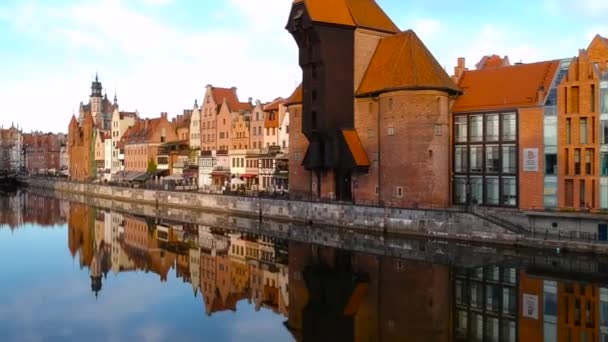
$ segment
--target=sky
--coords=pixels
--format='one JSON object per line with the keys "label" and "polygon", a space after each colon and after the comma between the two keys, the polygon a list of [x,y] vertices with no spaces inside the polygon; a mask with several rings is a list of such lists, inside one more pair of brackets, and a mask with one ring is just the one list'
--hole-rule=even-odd
{"label": "sky", "polygon": [[[181,0],[1,0],[0,5],[0,101],[4,105],[0,117],[0,125],[7,127],[14,123],[25,131],[66,132],[72,114],[77,113],[80,102],[88,103],[91,82],[97,72],[110,100],[116,92],[121,110],[130,111],[138,110],[142,117],[157,117],[161,111],[173,116],[192,108],[195,99],[202,100],[206,84],[222,87],[236,86],[241,102],[251,98],[264,102],[290,95],[301,79],[295,42],[285,29],[292,0],[225,0],[221,1]],[[500,0],[496,1],[410,0],[376,0],[401,30],[413,29],[451,76],[457,57],[465,57],[470,68],[486,54],[508,55],[512,62],[530,62],[576,56],[579,49],[586,48],[596,33],[608,37],[608,1],[604,0]]]}

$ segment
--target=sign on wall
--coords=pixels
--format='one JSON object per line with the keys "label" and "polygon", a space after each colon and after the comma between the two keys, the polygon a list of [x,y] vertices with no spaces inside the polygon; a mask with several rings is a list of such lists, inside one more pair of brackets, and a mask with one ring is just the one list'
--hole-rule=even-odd
{"label": "sign on wall", "polygon": [[534,319],[538,319],[538,297],[537,295],[525,294],[524,292],[523,297],[523,317],[528,318]]}
{"label": "sign on wall", "polygon": [[538,148],[524,148],[523,153],[524,162],[523,163],[523,171],[526,172],[537,172],[538,170],[538,164],[539,160],[538,153],[539,155]]}

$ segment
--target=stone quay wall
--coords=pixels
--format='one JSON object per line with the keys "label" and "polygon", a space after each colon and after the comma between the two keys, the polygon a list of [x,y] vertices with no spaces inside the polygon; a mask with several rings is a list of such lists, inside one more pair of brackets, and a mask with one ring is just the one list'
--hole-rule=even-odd
{"label": "stone quay wall", "polygon": [[482,235],[510,233],[502,228],[468,213],[457,210],[398,209],[344,204],[324,203],[262,198],[231,196],[190,192],[163,191],[109,186],[96,184],[81,183],[50,179],[33,178],[27,181],[29,186],[63,192],[76,193],[84,195],[155,206],[219,212],[252,217],[260,217],[309,224],[349,228],[356,228],[388,233],[425,232],[440,236],[447,234],[478,234]]}

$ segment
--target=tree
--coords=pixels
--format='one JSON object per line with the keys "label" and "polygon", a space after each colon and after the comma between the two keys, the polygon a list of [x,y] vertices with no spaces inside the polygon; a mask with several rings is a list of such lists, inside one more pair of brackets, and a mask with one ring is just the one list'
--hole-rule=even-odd
{"label": "tree", "polygon": [[147,172],[149,173],[153,173],[157,171],[157,165],[153,158],[150,158],[149,163],[148,161]]}

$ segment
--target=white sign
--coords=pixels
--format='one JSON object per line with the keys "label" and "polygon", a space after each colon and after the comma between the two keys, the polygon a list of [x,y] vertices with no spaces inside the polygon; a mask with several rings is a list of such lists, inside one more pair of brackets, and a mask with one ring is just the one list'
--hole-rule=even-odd
{"label": "white sign", "polygon": [[538,319],[538,295],[523,294],[523,317],[528,318],[534,319]]}
{"label": "white sign", "polygon": [[537,172],[538,170],[538,154],[539,156],[538,148],[524,148],[523,153],[524,164],[523,169],[524,172]]}

